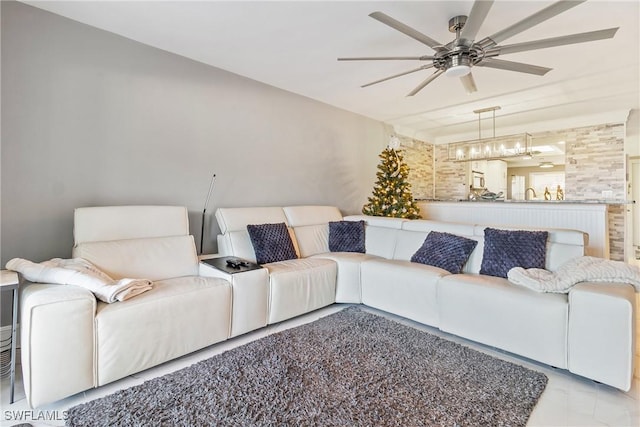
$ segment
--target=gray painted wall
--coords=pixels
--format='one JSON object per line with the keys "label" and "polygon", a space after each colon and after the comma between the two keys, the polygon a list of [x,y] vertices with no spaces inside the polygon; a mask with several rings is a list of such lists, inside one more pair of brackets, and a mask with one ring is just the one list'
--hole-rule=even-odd
{"label": "gray painted wall", "polygon": [[[38,261],[71,255],[73,209],[84,206],[139,204],[166,204],[187,206],[190,212],[191,231],[199,242],[200,217],[212,173],[219,175],[208,213],[204,252],[214,252],[218,229],[212,216],[216,207],[315,204],[337,205],[345,214],[358,213],[372,189],[379,154],[389,139],[384,124],[82,24],[20,3],[3,1],[1,5],[2,30],[1,231],[1,266],[14,256]],[[8,310],[3,310],[2,325],[7,323]]]}

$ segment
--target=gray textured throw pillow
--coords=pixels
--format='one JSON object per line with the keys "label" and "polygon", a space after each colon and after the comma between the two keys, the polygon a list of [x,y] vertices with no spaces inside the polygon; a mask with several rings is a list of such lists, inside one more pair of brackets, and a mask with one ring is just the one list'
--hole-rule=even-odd
{"label": "gray textured throw pillow", "polygon": [[254,250],[257,263],[261,264],[282,261],[292,259],[296,259],[297,255],[287,227],[285,223],[277,223],[273,224],[246,225]]}
{"label": "gray textured throw pillow", "polygon": [[477,245],[477,241],[449,233],[432,231],[427,236],[422,245],[411,258],[412,262],[420,263],[437,267],[444,269],[453,274],[461,273],[464,265]]}
{"label": "gray textured throw pillow", "polygon": [[350,252],[365,253],[365,221],[341,221],[329,222],[329,250],[332,252]]}
{"label": "gray textured throw pillow", "polygon": [[514,267],[545,269],[546,253],[546,246],[548,235],[548,231],[503,230],[490,228],[484,228],[484,248],[480,274],[488,275],[506,278],[509,270]]}

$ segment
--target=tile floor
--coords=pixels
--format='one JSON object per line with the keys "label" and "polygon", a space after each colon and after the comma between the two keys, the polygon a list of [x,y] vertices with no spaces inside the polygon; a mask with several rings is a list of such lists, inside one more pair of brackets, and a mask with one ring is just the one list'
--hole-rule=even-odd
{"label": "tile floor", "polygon": [[[528,426],[640,426],[640,379],[636,377],[631,391],[626,393],[617,390],[571,374],[563,370],[559,370],[492,348],[480,345],[420,324],[399,317],[361,306],[365,310],[384,315],[400,322],[443,337],[497,357],[543,372],[548,376],[549,382],[530,418]],[[309,314],[258,330],[213,346],[99,388],[90,390],[35,410],[30,409],[25,400],[19,371],[16,387],[16,402],[9,406],[9,381],[3,377],[1,392],[2,415],[0,426],[12,426],[26,421],[35,426],[49,426],[64,425],[65,410],[72,406],[110,394],[118,390],[139,384],[151,378],[171,372],[190,365],[196,362],[248,342],[285,329],[309,322],[343,309],[347,305],[334,305]]]}

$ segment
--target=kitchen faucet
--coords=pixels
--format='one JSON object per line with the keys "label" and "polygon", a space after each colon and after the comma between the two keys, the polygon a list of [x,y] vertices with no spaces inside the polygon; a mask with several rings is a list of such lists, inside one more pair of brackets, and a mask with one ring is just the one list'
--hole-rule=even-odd
{"label": "kitchen faucet", "polygon": [[[525,190],[525,199],[527,199],[527,195],[528,191],[531,191],[533,194],[534,199],[536,197],[537,197],[535,190],[532,188],[530,187]],[[528,200],[530,200],[529,198]]]}

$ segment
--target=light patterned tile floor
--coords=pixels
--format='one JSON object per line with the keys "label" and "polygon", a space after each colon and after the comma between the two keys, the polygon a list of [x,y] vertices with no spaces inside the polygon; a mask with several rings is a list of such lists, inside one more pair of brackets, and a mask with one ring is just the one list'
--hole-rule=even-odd
{"label": "light patterned tile floor", "polygon": [[[632,390],[626,393],[554,368],[512,355],[503,351],[481,345],[402,318],[362,306],[366,310],[383,315],[400,322],[451,340],[489,354],[545,373],[550,380],[530,418],[528,426],[640,426],[640,379],[635,378]],[[232,348],[279,331],[310,322],[343,309],[346,305],[334,305],[309,314],[258,330],[213,346],[96,389],[90,390],[35,410],[31,410],[26,402],[19,372],[16,387],[16,402],[9,406],[9,382],[7,378],[2,379],[1,390],[2,416],[0,426],[11,426],[26,422],[36,426],[55,426],[64,425],[65,411],[72,406],[110,394],[118,390],[140,384],[146,380],[177,370]]]}

